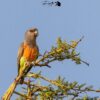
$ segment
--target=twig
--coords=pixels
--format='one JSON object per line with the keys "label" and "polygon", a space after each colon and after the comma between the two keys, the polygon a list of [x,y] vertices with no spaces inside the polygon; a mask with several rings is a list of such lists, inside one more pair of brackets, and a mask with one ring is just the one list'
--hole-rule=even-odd
{"label": "twig", "polygon": [[14,91],[14,93],[25,98],[26,98],[28,97],[24,94],[20,93],[16,91]]}

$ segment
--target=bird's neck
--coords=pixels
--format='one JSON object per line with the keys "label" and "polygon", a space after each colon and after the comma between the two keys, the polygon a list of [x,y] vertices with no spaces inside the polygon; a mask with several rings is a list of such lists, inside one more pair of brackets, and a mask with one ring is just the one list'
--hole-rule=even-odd
{"label": "bird's neck", "polygon": [[28,45],[30,47],[34,47],[38,44],[36,44],[36,40],[30,41],[26,41],[25,39],[24,43]]}

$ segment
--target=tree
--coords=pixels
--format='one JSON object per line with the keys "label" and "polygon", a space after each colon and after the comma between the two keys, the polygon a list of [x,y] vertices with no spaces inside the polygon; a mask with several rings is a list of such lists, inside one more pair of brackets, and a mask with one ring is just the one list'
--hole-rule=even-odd
{"label": "tree", "polygon": [[[69,82],[65,80],[65,79],[60,76],[54,80],[47,78],[43,76],[42,77],[42,72],[35,73],[31,72],[24,76],[25,78],[24,83],[24,87],[21,88],[25,91],[22,93],[23,92],[18,92],[17,93],[16,88],[19,84],[20,86],[19,82],[21,78],[24,74],[24,71],[27,69],[25,68],[19,76],[17,76],[13,83],[12,83],[8,89],[2,97],[2,100],[10,100],[10,99],[13,94],[13,93],[19,95],[19,97],[15,100],[63,100],[63,98],[68,97],[69,97],[73,100],[78,97],[81,95],[79,94],[90,92],[100,92],[100,90],[94,90],[92,86],[88,86],[85,84],[77,84],[79,83],[75,81],[73,82]],[[77,45],[82,41],[83,37],[77,41],[71,41],[71,43],[64,41],[59,37],[57,40],[57,44],[56,46],[52,46],[51,50],[49,52],[45,52],[44,54],[40,56],[38,60],[35,61],[37,62],[32,62],[32,65],[35,67],[46,67],[44,66],[51,68],[50,63],[53,62],[58,61],[60,62],[64,60],[68,60],[69,59],[73,61],[77,64],[85,63],[85,64],[89,66],[89,64],[81,59],[80,57],[80,53],[77,53],[76,50]],[[37,82],[40,78],[41,84],[43,81],[47,81],[48,83],[48,84],[44,86],[45,85],[37,84]],[[84,96],[84,100],[87,100],[86,96]],[[32,81],[33,78],[36,81]]]}

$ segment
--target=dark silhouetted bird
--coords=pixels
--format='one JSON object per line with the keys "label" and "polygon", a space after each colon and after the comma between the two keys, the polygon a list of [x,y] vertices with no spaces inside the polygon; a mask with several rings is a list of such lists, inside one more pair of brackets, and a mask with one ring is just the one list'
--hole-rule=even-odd
{"label": "dark silhouetted bird", "polygon": [[43,3],[43,5],[56,6],[60,7],[61,6],[61,2],[57,1],[54,2],[52,1],[53,2],[45,0]]}

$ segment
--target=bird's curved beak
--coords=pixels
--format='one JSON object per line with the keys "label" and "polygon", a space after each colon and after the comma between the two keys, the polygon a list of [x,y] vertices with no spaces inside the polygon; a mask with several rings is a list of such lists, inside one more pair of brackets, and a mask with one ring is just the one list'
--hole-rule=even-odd
{"label": "bird's curved beak", "polygon": [[37,28],[33,28],[29,30],[30,32],[34,33],[34,36],[37,37],[39,35],[38,30]]}
{"label": "bird's curved beak", "polygon": [[35,30],[34,33],[35,37],[37,37],[39,35],[38,30]]}

